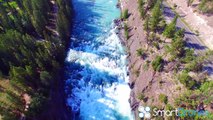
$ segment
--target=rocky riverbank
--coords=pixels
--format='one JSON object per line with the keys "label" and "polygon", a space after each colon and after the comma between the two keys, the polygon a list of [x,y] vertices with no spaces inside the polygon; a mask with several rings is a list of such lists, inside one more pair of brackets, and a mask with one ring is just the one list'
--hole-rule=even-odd
{"label": "rocky riverbank", "polygon": [[[127,49],[128,55],[128,59],[129,75],[130,77],[129,82],[129,86],[131,90],[130,96],[129,100],[131,108],[134,113],[135,119],[138,116],[137,109],[140,104],[140,102],[141,101],[137,100],[137,94],[140,93],[145,86],[148,81],[152,77],[154,73],[151,71],[144,72],[144,74],[142,75],[135,75],[135,72],[139,70],[141,67],[143,63],[144,62],[139,60],[141,59],[137,57],[137,52],[136,54],[137,49],[141,48],[142,47],[147,47],[146,44],[145,37],[143,31],[143,27],[142,29],[143,24],[140,18],[138,7],[137,0],[130,0],[132,1],[125,0],[121,0],[119,3],[119,4],[121,11],[123,11],[128,8],[129,16],[128,20],[122,22],[122,24],[126,23],[128,26],[129,39],[127,40],[125,39],[124,30],[122,30],[120,31],[121,39]],[[141,82],[142,79],[145,82]]]}
{"label": "rocky riverbank", "polygon": [[[178,96],[182,91],[183,90],[177,91],[173,90],[178,86],[180,86],[175,83],[175,81],[171,79],[171,72],[167,72],[167,68],[171,68],[168,66],[172,66],[172,64],[169,64],[165,65],[165,71],[164,71],[160,73],[153,70],[150,63],[151,63],[156,56],[161,55],[163,54],[164,50],[162,45],[159,47],[163,49],[157,49],[153,47],[147,45],[146,37],[145,33],[146,33],[143,28],[143,23],[145,22],[141,19],[140,14],[138,8],[138,1],[136,0],[121,0],[119,4],[120,4],[121,11],[129,10],[128,11],[128,15],[129,13],[128,19],[122,22],[122,23],[127,25],[128,26],[128,30],[129,38],[124,40],[125,45],[127,49],[128,54],[129,78],[129,85],[131,89],[131,92],[129,100],[131,108],[134,113],[135,118],[137,119],[138,117],[138,110],[137,110],[139,106],[149,105],[154,106],[160,106],[164,109],[165,105],[159,102],[159,98],[158,98],[160,94],[164,94],[168,96],[170,98],[168,102],[173,103],[175,96]],[[137,51],[140,49],[146,50],[147,55],[146,59],[139,57]],[[125,36],[124,31],[125,30],[121,30],[121,36]],[[166,87],[170,85],[170,88]]]}
{"label": "rocky riverbank", "polygon": [[[180,102],[177,102],[177,100],[187,93],[189,88],[185,87],[183,83],[179,82],[180,79],[179,76],[182,75],[183,69],[185,68],[185,64],[178,60],[176,62],[175,60],[171,61],[170,54],[166,54],[166,46],[172,45],[171,39],[167,38],[163,36],[161,31],[158,32],[152,31],[153,35],[155,34],[155,38],[147,38],[147,32],[143,29],[144,24],[144,20],[142,20],[138,7],[138,0],[121,0],[118,5],[125,14],[121,16],[126,20],[122,20],[120,27],[121,31],[120,29],[121,40],[124,44],[127,49],[128,56],[129,78],[129,87],[131,88],[131,92],[129,100],[131,108],[134,113],[135,118],[138,119],[138,110],[137,110],[139,106],[144,106],[155,107],[160,109],[164,109],[170,106],[174,106],[175,107],[184,105]],[[162,70],[155,70],[155,63],[157,58],[161,57],[162,62],[159,64],[162,65]],[[192,78],[191,81],[196,80],[196,76],[204,75],[204,73],[194,73],[195,75],[190,74],[186,73]],[[150,39],[155,41],[151,44],[147,43]],[[153,14],[153,12],[149,10],[148,14]],[[202,77],[198,77],[201,81]],[[188,56],[182,56],[183,58]],[[187,101],[185,105],[188,105]],[[197,104],[199,107],[199,102]],[[197,101],[201,101],[198,99]]]}

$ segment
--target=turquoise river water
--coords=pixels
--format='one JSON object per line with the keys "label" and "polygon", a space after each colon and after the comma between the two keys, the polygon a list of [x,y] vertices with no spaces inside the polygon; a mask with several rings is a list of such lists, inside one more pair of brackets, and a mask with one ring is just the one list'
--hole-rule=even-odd
{"label": "turquoise river water", "polygon": [[72,43],[69,50],[66,61],[67,65],[66,74],[67,79],[65,89],[66,93],[68,94],[67,103],[72,109],[74,119],[77,120],[133,120],[130,106],[128,101],[130,93],[130,89],[127,83],[129,78],[127,74],[127,56],[125,50],[120,41],[116,33],[117,29],[113,22],[114,19],[119,18],[120,14],[120,10],[116,8],[117,0],[72,0],[75,13],[75,16],[73,20],[73,28],[71,38]]}

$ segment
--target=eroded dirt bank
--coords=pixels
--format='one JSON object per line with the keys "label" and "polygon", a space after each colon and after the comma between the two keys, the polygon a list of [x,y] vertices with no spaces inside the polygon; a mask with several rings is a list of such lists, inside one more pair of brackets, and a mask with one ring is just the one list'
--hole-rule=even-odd
{"label": "eroded dirt bank", "polygon": [[[140,16],[138,8],[138,4],[137,0],[121,0],[120,3],[121,10],[123,11],[128,8],[129,15],[128,20],[124,21],[128,26],[129,35],[129,39],[124,41],[126,48],[127,46],[129,65],[129,73],[130,79],[129,83],[131,90],[130,100],[130,105],[132,109],[134,112],[136,118],[138,118],[138,112],[137,110],[140,105],[145,106],[143,105],[160,106],[165,107],[165,105],[160,103],[159,100],[158,96],[162,93],[167,95],[171,104],[172,102],[173,104],[175,96],[179,96],[184,90],[184,88],[180,90],[176,91],[175,89],[178,87],[182,87],[182,85],[175,83],[176,82],[172,79],[172,73],[167,71],[170,71],[172,64],[167,64],[165,65],[165,69],[164,71],[160,73],[153,70],[150,64],[154,57],[158,55],[163,55],[163,45],[160,45],[161,49],[159,50],[158,50],[147,45],[146,37],[145,32],[143,29],[143,21]],[[141,48],[144,49],[149,49],[147,48],[152,49],[150,53],[147,53],[148,55],[146,59],[143,59],[137,55],[137,50]],[[123,36],[124,36],[124,31],[122,32]],[[143,97],[143,100],[141,100],[141,97]]]}

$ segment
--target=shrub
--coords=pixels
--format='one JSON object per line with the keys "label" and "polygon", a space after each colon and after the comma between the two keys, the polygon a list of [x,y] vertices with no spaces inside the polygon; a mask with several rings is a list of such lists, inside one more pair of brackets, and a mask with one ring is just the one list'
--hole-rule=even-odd
{"label": "shrub", "polygon": [[189,63],[195,59],[194,50],[192,49],[186,49],[185,52],[185,56],[182,60],[182,62],[187,63]]}
{"label": "shrub", "polygon": [[140,74],[140,71],[139,70],[135,70],[134,73],[138,78]]}
{"label": "shrub", "polygon": [[159,97],[160,102],[167,104],[168,102],[168,97],[164,94],[160,94]]}
{"label": "shrub", "polygon": [[188,74],[188,72],[184,71],[178,76],[178,78],[183,85],[188,89],[193,89],[195,87],[196,83]]}
{"label": "shrub", "polygon": [[137,56],[142,57],[145,55],[145,51],[141,48],[137,50]]}
{"label": "shrub", "polygon": [[173,38],[176,31],[176,23],[178,16],[176,16],[171,23],[167,26],[166,27],[163,33],[164,36],[169,38]]}
{"label": "shrub", "polygon": [[149,67],[149,63],[150,62],[146,61],[143,66],[143,70],[146,71],[147,71]]}
{"label": "shrub", "polygon": [[125,36],[126,39],[129,39],[129,33],[127,24],[124,24],[124,28]]}
{"label": "shrub", "polygon": [[146,11],[144,5],[145,7],[145,1],[143,0],[138,0],[138,5],[139,3],[138,7],[140,14],[141,18],[144,18],[146,14]]}
{"label": "shrub", "polygon": [[213,1],[211,0],[202,0],[200,4],[199,3],[199,7],[198,7],[201,12],[204,13],[213,13]]}
{"label": "shrub", "polygon": [[157,49],[159,50],[160,48],[159,43],[157,42],[153,42],[153,46]]}
{"label": "shrub", "polygon": [[198,59],[197,57],[196,59],[191,61],[191,62],[186,65],[186,69],[187,71],[191,71],[198,72],[202,70],[203,66],[203,62],[199,60]]}
{"label": "shrub", "polygon": [[161,71],[163,67],[163,61],[162,56],[158,56],[155,58],[156,59],[152,61],[152,66],[155,72],[156,71]]}
{"label": "shrub", "polygon": [[28,116],[32,117],[42,112],[45,106],[47,100],[48,99],[43,96],[43,95],[36,93],[32,98],[31,105],[30,103],[29,109],[27,113],[27,117]]}
{"label": "shrub", "polygon": [[145,99],[145,95],[143,93],[139,93],[138,98],[140,100],[144,100]]}
{"label": "shrub", "polygon": [[127,19],[129,15],[128,10],[129,9],[125,9],[123,13],[123,17],[122,17],[125,21]]}

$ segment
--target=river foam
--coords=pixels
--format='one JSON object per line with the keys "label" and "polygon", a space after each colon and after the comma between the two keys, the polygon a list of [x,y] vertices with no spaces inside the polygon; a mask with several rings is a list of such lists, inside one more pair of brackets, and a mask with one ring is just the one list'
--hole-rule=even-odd
{"label": "river foam", "polygon": [[68,95],[67,103],[72,109],[73,113],[79,113],[79,117],[74,119],[89,120],[131,120],[133,119],[130,106],[128,101],[130,93],[130,89],[128,85],[127,66],[127,62],[125,50],[122,45],[116,33],[117,30],[113,23],[113,20],[119,17],[120,13],[119,9],[116,8],[116,0],[107,1],[109,0],[73,0],[73,4],[76,14],[74,20],[74,26],[71,40],[73,43],[71,46],[66,59],[67,67],[66,74],[67,78],[65,90]]}

